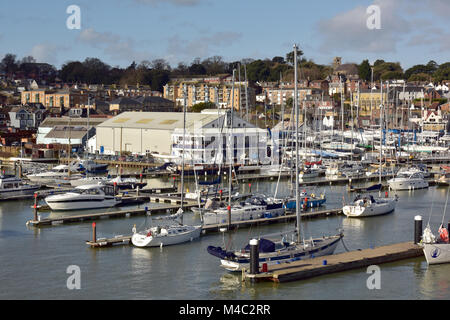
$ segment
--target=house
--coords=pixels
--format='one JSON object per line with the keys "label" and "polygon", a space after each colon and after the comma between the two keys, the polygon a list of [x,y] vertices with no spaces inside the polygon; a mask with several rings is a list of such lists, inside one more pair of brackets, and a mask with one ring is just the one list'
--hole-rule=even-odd
{"label": "house", "polygon": [[33,129],[37,129],[42,121],[43,121],[47,113],[45,109],[41,106],[13,106],[9,112],[10,126],[14,128],[26,130]]}

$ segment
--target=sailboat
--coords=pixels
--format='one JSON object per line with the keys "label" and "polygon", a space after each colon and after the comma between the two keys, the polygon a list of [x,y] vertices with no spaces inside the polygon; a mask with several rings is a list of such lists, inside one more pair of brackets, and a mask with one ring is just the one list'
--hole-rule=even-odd
{"label": "sailboat", "polygon": [[[173,220],[170,224],[163,226],[154,226],[146,229],[140,232],[135,232],[133,227],[133,234],[131,238],[132,244],[138,247],[150,247],[172,245],[183,243],[199,238],[202,230],[202,225],[198,225],[192,226],[183,224],[184,189],[184,169],[185,151],[183,146],[182,158],[181,187],[181,206],[177,213],[168,217],[162,217],[166,219]],[[184,114],[183,127],[183,145],[185,147],[186,133],[186,105],[185,103],[183,114]],[[173,222],[179,218],[178,224]]]}
{"label": "sailboat", "polygon": [[450,263],[450,247],[449,234],[448,229],[444,228],[443,224],[447,207],[449,190],[448,189],[444,210],[442,221],[440,226],[438,230],[439,236],[438,238],[433,234],[429,225],[425,228],[423,233],[422,240],[423,251],[427,262],[430,265],[448,263]]}
{"label": "sailboat", "polygon": [[[343,209],[343,213],[348,217],[363,217],[381,215],[389,213],[394,211],[398,197],[396,196],[393,198],[383,198],[379,197],[375,199],[372,195],[361,198],[358,194],[353,204],[344,206]],[[380,126],[380,135],[379,174],[379,184],[381,187],[382,173],[382,142],[383,118],[383,112],[382,110],[383,106],[381,103],[380,108],[381,113]]]}
{"label": "sailboat", "polygon": [[[281,239],[270,239],[271,235],[267,235],[259,240],[259,262],[269,265],[297,260],[301,260],[313,257],[332,254],[343,236],[342,233],[332,236],[315,239],[305,240],[301,239],[300,228],[300,206],[296,206],[296,213],[297,227],[295,231],[275,234],[282,235]],[[220,247],[208,246],[207,251],[214,256],[220,258],[221,266],[230,271],[240,271],[245,268],[248,268],[250,263],[250,247],[247,246],[239,250],[235,250],[229,251]],[[297,101],[298,97],[297,92],[297,45],[294,46],[295,84],[295,88],[294,99],[296,111],[296,163],[298,164],[299,155],[298,148],[298,105]],[[299,166],[296,164],[296,201],[300,204],[299,179]],[[290,241],[286,238],[288,234],[292,234],[292,238]]]}
{"label": "sailboat", "polygon": [[[189,225],[185,225],[179,222],[178,224],[171,223],[164,226],[154,226],[139,232],[133,233],[131,240],[132,244],[138,247],[157,247],[178,244],[191,241],[200,237],[202,226],[200,225],[193,226]],[[180,218],[183,213],[181,207],[177,213],[177,214],[166,217],[161,217],[167,220]]]}

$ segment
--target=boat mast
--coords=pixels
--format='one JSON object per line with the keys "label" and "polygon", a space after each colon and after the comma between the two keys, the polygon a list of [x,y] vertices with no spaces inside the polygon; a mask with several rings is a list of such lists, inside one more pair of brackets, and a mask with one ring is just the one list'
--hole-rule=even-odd
{"label": "boat mast", "polygon": [[383,84],[382,80],[380,80],[381,84],[381,95],[380,114],[380,146],[379,173],[379,184],[381,184],[381,179],[382,161],[382,139],[383,121]]}
{"label": "boat mast", "polygon": [[298,45],[294,44],[294,101],[295,110],[296,126],[296,149],[295,166],[296,172],[295,170],[296,192],[296,211],[297,227],[296,225],[297,233],[297,240],[299,243],[301,239],[300,234],[300,206],[299,185],[299,165],[298,167],[299,152],[298,148],[299,142],[298,133],[299,135],[299,112],[298,101],[297,84],[298,74],[297,67],[298,69],[297,62],[297,46]]}
{"label": "boat mast", "polygon": [[[183,211],[184,205],[184,169],[185,163],[184,165],[185,159],[185,154],[186,134],[186,107],[187,101],[185,98],[183,106],[183,148],[182,156],[181,175],[181,208],[180,206],[181,211]],[[183,224],[183,215],[180,216],[181,224]]]}
{"label": "boat mast", "polygon": [[234,98],[235,73],[236,69],[233,69],[232,87],[231,98],[232,96],[231,104],[230,119],[228,128],[229,132],[228,131],[229,137],[229,157],[230,161],[229,166],[229,175],[228,180],[229,178],[228,185],[229,190],[228,203],[228,228],[230,231],[231,227],[231,209],[232,187],[232,169],[233,161],[232,134],[233,120]]}

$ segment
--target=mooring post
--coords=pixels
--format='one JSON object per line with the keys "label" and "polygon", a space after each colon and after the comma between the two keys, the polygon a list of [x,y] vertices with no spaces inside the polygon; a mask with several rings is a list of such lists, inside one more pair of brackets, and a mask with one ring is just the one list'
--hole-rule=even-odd
{"label": "mooring post", "polygon": [[37,221],[38,220],[37,213],[37,193],[34,193],[34,207],[33,205],[34,210],[33,208],[34,214],[34,221]]}
{"label": "mooring post", "polygon": [[93,231],[92,239],[93,243],[96,243],[96,224],[94,221],[92,224],[92,233]]}
{"label": "mooring post", "polygon": [[250,274],[255,275],[259,273],[259,240],[255,239],[253,239],[249,241],[250,247]]}
{"label": "mooring post", "polygon": [[231,230],[231,206],[229,205],[227,206],[228,218],[228,230]]}
{"label": "mooring post", "polygon": [[418,215],[419,216],[415,216],[414,220],[415,222],[414,241],[415,244],[419,244],[422,238],[422,216]]}

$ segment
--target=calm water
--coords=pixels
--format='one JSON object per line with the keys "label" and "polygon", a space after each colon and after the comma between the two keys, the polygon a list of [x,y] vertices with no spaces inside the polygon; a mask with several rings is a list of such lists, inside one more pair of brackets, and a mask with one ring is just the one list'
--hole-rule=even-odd
{"label": "calm water", "polygon": [[[91,249],[84,242],[92,237],[92,228],[90,222],[29,229],[25,224],[32,216],[31,201],[0,202],[0,280],[1,286],[0,299],[200,299],[204,300],[225,299],[235,300],[240,299],[415,299],[450,299],[450,264],[428,267],[424,258],[414,259],[381,265],[381,290],[368,290],[365,283],[370,275],[363,269],[324,276],[305,281],[280,284],[270,283],[242,283],[239,275],[231,274],[220,268],[218,259],[206,253],[206,246],[232,242],[236,248],[245,245],[250,237],[293,227],[293,223],[241,229],[225,235],[219,234],[206,235],[194,242],[170,247],[145,249],[128,246],[120,246],[109,248]],[[400,198],[395,212],[385,216],[362,219],[348,219],[344,217],[333,217],[303,222],[303,233],[306,238],[335,233],[338,228],[344,228],[344,242],[349,250],[413,240],[414,215],[422,214],[425,226],[431,214],[431,225],[436,229],[441,220],[446,196],[446,188],[433,188],[411,192],[397,192]],[[97,237],[109,237],[120,234],[130,234],[133,223],[140,229],[151,222],[149,217],[97,220]],[[327,195],[326,207],[331,208],[342,206],[343,197],[348,201],[356,195],[346,192],[345,186],[330,186],[315,189],[316,194],[324,190]],[[68,290],[65,284],[70,275],[66,271],[69,265],[78,265],[81,271],[81,290]],[[252,182],[252,192],[274,192],[276,183],[272,181]],[[187,212],[185,223],[199,222],[199,217]],[[281,194],[288,193],[288,185],[286,180],[278,189]],[[158,186],[171,183],[157,180],[149,180],[149,185]],[[344,245],[339,244],[336,253],[345,251]],[[248,192],[248,186],[245,182],[241,187],[243,192]],[[447,213],[446,221],[450,218]]]}

